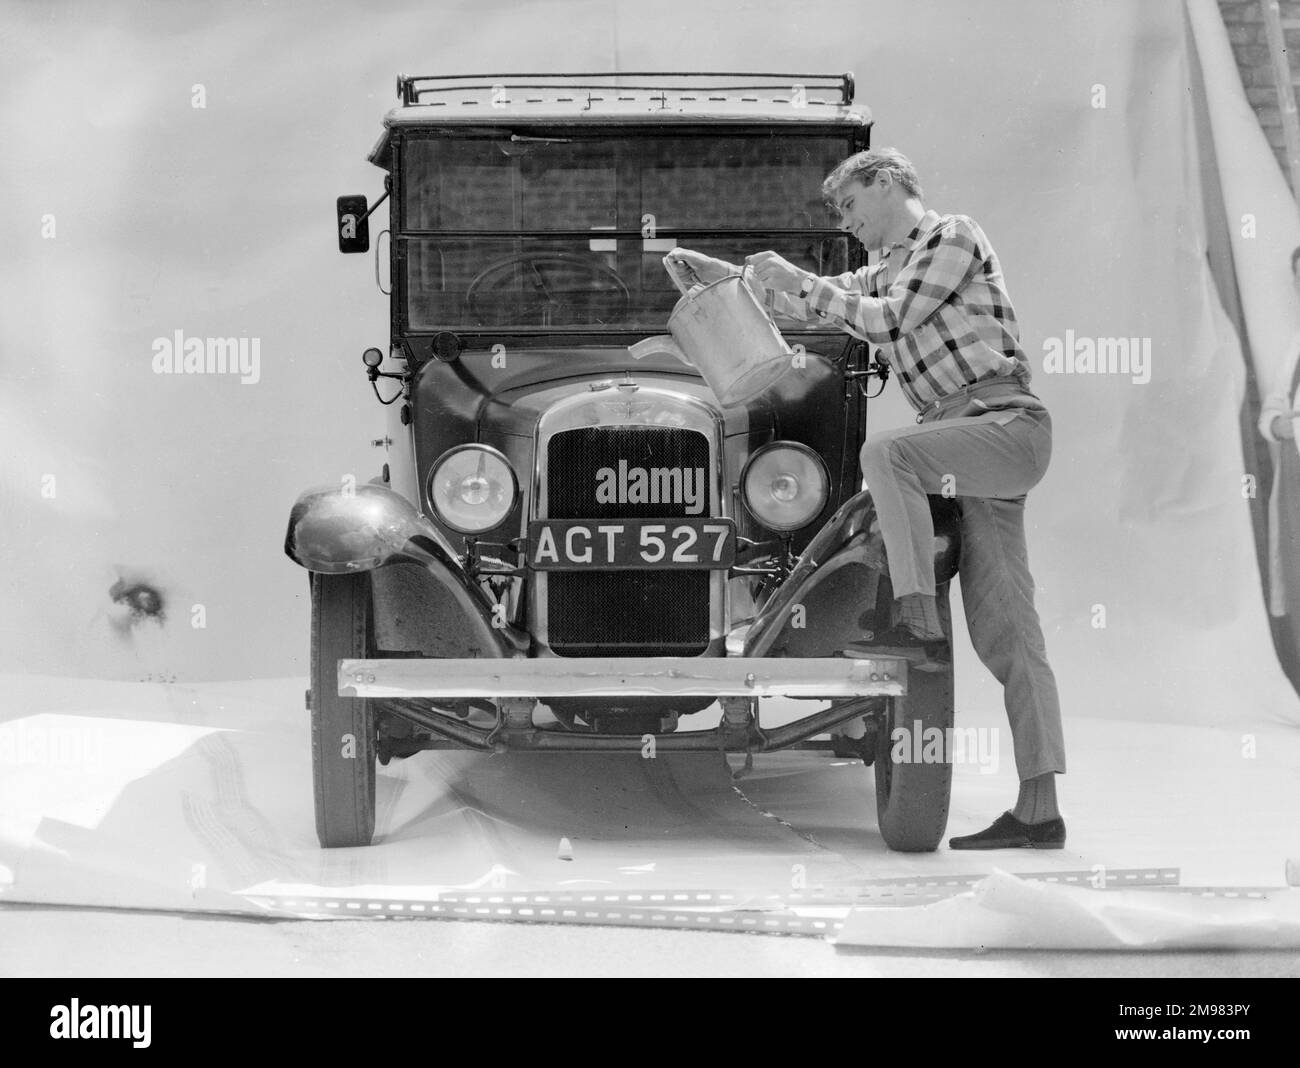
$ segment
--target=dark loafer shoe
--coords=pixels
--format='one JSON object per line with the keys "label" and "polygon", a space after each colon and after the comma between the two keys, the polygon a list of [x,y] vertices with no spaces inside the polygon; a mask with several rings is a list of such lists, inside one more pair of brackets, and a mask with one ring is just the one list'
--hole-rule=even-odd
{"label": "dark loafer shoe", "polygon": [[1035,824],[1024,823],[1016,818],[1009,811],[1002,814],[989,828],[971,835],[954,837],[949,840],[949,848],[956,850],[982,850],[1012,848],[1058,849],[1065,847],[1065,827],[1063,819],[1058,818]]}
{"label": "dark loafer shoe", "polygon": [[919,636],[903,625],[898,625],[880,633],[871,640],[860,639],[845,646],[841,655],[851,658],[893,657],[908,660],[919,670],[938,671],[945,670],[951,662],[950,647],[946,639],[930,640]]}

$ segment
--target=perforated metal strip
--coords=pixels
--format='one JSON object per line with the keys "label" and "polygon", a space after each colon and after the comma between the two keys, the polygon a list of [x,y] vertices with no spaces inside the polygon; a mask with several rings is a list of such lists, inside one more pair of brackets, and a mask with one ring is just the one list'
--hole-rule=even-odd
{"label": "perforated metal strip", "polygon": [[250,895],[249,900],[258,902],[270,914],[305,919],[453,919],[485,921],[645,927],[664,929],[709,929],[825,937],[839,932],[843,917],[801,916],[791,912],[759,909],[690,909],[600,902],[516,901],[515,898],[548,898],[552,895],[495,895],[477,902],[438,899],[433,901],[353,899],[344,897],[266,897]]}
{"label": "perforated metal strip", "polygon": [[[638,926],[677,929],[716,929],[824,936],[836,933],[849,909],[858,906],[916,906],[964,892],[988,874],[927,877],[905,876],[863,880],[850,886],[778,892],[763,890],[526,891],[448,891],[428,899],[381,899],[326,895],[242,895],[268,915],[299,918],[411,918]],[[1267,895],[1269,888],[1179,887],[1179,868],[1111,869],[1100,866],[1087,870],[1013,873],[1017,878],[1103,890],[1139,888],[1230,897]]]}

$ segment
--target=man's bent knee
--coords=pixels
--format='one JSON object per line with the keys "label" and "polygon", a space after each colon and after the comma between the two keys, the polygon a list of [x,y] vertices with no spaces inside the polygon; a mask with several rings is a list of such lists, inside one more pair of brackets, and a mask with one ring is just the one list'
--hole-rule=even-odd
{"label": "man's bent knee", "polygon": [[891,455],[897,440],[895,436],[887,432],[881,432],[867,436],[860,450],[859,457],[861,469],[865,472],[872,470],[879,471],[889,466],[891,462]]}

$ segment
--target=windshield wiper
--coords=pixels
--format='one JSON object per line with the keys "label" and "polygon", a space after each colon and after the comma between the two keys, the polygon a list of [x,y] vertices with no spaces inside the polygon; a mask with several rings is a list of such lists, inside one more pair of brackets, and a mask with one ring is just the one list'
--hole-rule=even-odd
{"label": "windshield wiper", "polygon": [[572,143],[572,139],[521,135],[512,132],[510,139],[513,142],[529,142],[563,144],[568,144]]}

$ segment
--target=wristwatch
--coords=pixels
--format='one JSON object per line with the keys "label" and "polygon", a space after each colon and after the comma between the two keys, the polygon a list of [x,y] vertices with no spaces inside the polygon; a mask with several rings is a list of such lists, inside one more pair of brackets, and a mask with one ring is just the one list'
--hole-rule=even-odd
{"label": "wristwatch", "polygon": [[805,299],[809,296],[816,281],[815,276],[810,274],[805,277],[800,287],[798,294],[800,299]]}

